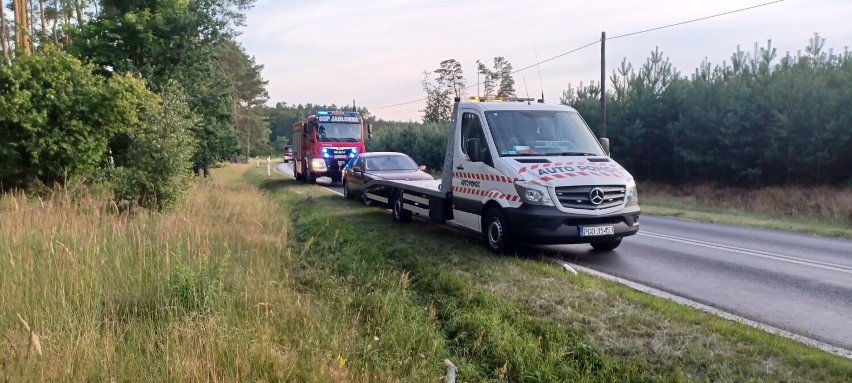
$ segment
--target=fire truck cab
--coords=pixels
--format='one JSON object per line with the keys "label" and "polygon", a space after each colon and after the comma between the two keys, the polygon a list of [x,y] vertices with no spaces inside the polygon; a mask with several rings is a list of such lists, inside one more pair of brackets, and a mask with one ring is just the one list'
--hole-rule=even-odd
{"label": "fire truck cab", "polygon": [[357,112],[343,111],[315,111],[315,114],[294,124],[292,129],[293,155],[293,169],[296,180],[308,183],[315,183],[318,177],[329,177],[332,182],[340,182],[342,177],[341,171],[348,160],[356,155],[365,151],[365,133],[369,134],[369,124],[365,124],[362,118]]}

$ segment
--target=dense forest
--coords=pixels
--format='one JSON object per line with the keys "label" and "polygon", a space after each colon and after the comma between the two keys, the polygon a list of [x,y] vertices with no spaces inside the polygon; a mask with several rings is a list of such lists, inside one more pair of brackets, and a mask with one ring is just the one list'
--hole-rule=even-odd
{"label": "dense forest", "polygon": [[[689,75],[683,75],[675,70],[661,52],[655,50],[641,67],[636,68],[625,62],[611,75],[607,90],[607,136],[611,137],[613,154],[636,178],[670,183],[707,182],[733,186],[808,185],[852,185],[852,95],[852,55],[847,49],[839,54],[824,48],[825,39],[815,34],[802,52],[780,55],[769,40],[765,46],[756,45],[750,53],[737,48],[729,60],[715,66],[706,61]],[[565,90],[561,102],[575,107],[596,131],[600,125],[599,83]]]}
{"label": "dense forest", "polygon": [[253,0],[74,0],[11,0],[0,0],[0,50],[0,185],[5,190],[101,180],[113,187],[118,200],[125,204],[164,208],[188,189],[191,168],[206,172],[213,163],[234,157],[241,149],[267,145],[269,125],[265,118],[266,84],[259,73],[262,69],[234,39]]}

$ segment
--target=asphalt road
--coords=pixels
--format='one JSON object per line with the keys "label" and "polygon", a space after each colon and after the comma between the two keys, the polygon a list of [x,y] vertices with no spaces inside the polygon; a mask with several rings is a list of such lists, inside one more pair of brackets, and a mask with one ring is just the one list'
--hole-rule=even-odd
{"label": "asphalt road", "polygon": [[[848,350],[852,350],[852,241],[817,237],[785,232],[697,222],[672,218],[645,215],[641,217],[639,234],[626,238],[617,250],[604,253],[592,252],[589,245],[543,246],[539,248],[567,261],[648,286],[762,323]],[[343,189],[326,178],[319,178],[318,184],[339,192]],[[292,174],[288,166],[281,164],[278,171]]]}

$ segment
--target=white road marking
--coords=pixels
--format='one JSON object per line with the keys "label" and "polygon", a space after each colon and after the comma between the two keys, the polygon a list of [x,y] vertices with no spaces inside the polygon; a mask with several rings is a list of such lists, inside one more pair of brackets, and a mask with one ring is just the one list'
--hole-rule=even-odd
{"label": "white road marking", "polygon": [[[830,353],[850,359],[852,359],[852,350],[846,349],[800,335],[772,326],[755,321],[670,293],[648,286],[573,263],[571,263],[572,267],[580,271],[593,276],[619,283],[635,290],[691,307],[716,316],[762,330],[772,334],[781,336]],[[558,265],[562,264],[566,261],[559,259],[550,259],[551,262]]]}
{"label": "white road marking", "polygon": [[852,274],[852,267],[843,265],[796,257],[758,250],[754,250],[733,246],[715,243],[651,232],[645,231],[639,231],[639,235],[681,243],[718,250],[722,250],[746,255],[801,265],[829,270],[843,273]]}

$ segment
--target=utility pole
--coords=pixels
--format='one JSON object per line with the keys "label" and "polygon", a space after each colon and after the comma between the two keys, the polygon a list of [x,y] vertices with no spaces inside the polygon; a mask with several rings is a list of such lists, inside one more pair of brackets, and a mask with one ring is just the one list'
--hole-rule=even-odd
{"label": "utility pole", "polygon": [[601,133],[602,138],[606,137],[606,90],[605,86],[606,82],[606,71],[605,48],[605,44],[606,38],[605,31],[603,31],[601,37],[601,73],[600,88],[601,92],[600,101]]}

